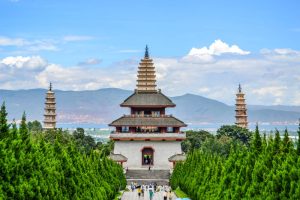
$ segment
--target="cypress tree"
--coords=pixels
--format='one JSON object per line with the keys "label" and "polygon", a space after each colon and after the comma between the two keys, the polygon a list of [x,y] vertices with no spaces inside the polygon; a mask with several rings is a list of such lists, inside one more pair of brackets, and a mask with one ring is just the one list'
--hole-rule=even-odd
{"label": "cypress tree", "polygon": [[2,139],[8,136],[9,130],[9,125],[7,123],[7,114],[5,104],[5,103],[4,101],[1,107],[0,114],[0,139]]}
{"label": "cypress tree", "polygon": [[15,119],[13,119],[13,121],[11,125],[12,127],[11,132],[12,138],[16,138],[17,136],[18,131],[16,121],[15,123]]}
{"label": "cypress tree", "polygon": [[291,144],[290,141],[288,132],[287,128],[285,128],[283,141],[282,142],[282,146],[283,152],[287,153],[289,150],[291,145],[289,144]]}
{"label": "cypress tree", "polygon": [[29,132],[26,122],[26,115],[24,111],[22,117],[22,118],[19,130],[19,132],[21,135],[22,140],[24,141],[29,138]]}
{"label": "cypress tree", "polygon": [[276,129],[275,132],[275,136],[273,144],[273,151],[275,154],[280,152],[280,146],[281,140],[279,131]]}
{"label": "cypress tree", "polygon": [[262,148],[262,141],[259,131],[258,124],[256,124],[256,126],[253,142],[253,147],[254,151],[259,152],[261,152]]}
{"label": "cypress tree", "polygon": [[297,154],[300,155],[300,119],[299,119],[298,132],[297,130],[298,136],[297,149]]}

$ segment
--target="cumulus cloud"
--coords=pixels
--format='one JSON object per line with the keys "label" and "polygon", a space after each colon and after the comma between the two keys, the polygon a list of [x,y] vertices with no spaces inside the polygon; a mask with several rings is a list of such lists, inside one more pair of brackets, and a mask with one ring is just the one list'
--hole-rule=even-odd
{"label": "cumulus cloud", "polygon": [[231,46],[224,42],[219,39],[217,39],[208,47],[196,48],[192,48],[188,54],[188,55],[183,58],[183,61],[192,62],[205,62],[203,63],[209,62],[213,62],[215,57],[224,54],[247,55],[251,53],[249,51],[245,51],[241,49],[236,45],[231,45]]}
{"label": "cumulus cloud", "polygon": [[[224,53],[211,53],[214,58],[214,62],[199,63],[192,61],[181,61],[185,56],[181,58],[153,58],[155,64],[157,75],[157,83],[164,93],[171,96],[181,95],[185,93],[192,93],[202,95],[206,97],[211,98],[233,105],[238,85],[241,82],[243,90],[246,94],[247,104],[262,104],[266,105],[275,104],[287,104],[300,105],[299,99],[300,84],[298,84],[300,79],[300,63],[297,56],[298,51],[294,50],[282,50],[274,49],[272,50],[262,50],[261,55],[252,55],[238,54],[232,57],[218,56]],[[100,66],[88,65],[99,62],[97,60],[91,59],[84,61],[85,65],[69,66],[64,66],[54,63],[50,63],[41,57],[37,56],[30,57],[8,57],[0,60],[0,88],[5,89],[21,89],[42,87],[47,88],[50,81],[54,83],[55,88],[65,90],[92,90],[107,87],[116,87],[124,89],[133,90],[136,84],[136,75],[139,60],[125,60],[106,66]],[[269,55],[285,55],[284,59],[278,60]]]}
{"label": "cumulus cloud", "polygon": [[35,70],[39,69],[43,69],[47,64],[47,62],[39,56],[28,57],[19,56],[15,57],[7,57],[0,61],[0,67],[3,66],[7,66],[11,68],[24,69]]}

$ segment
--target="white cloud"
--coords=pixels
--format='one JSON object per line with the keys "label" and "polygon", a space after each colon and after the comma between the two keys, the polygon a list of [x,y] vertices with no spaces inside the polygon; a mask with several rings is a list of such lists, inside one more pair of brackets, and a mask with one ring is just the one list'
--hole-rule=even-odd
{"label": "white cloud", "polygon": [[2,36],[0,36],[0,46],[22,46],[27,45],[30,43],[24,39],[20,38],[10,38]]}
{"label": "white cloud", "polygon": [[94,39],[94,38],[90,36],[76,35],[66,35],[68,36],[64,36],[63,39],[64,41],[68,42],[81,41],[85,41]]}
{"label": "white cloud", "polygon": [[[18,56],[16,57],[7,57],[0,61],[0,64],[7,66],[11,68],[23,69],[22,68],[33,70],[39,69],[43,69],[47,64],[47,62],[39,56],[28,57]],[[1,65],[0,66],[1,68]]]}
{"label": "white cloud", "polygon": [[[262,51],[261,55],[237,55],[232,57],[214,56],[214,62],[199,63],[192,61],[194,60],[182,62],[182,58],[153,58],[157,73],[157,82],[158,86],[165,94],[170,96],[181,95],[185,93],[191,93],[198,94],[230,104],[234,104],[235,94],[239,83],[241,83],[243,90],[246,94],[247,104],[262,104],[266,105],[275,104],[289,104],[300,105],[299,99],[300,93],[300,64],[294,54],[298,52],[294,50],[274,50]],[[42,87],[47,88],[50,81],[54,83],[54,88],[65,90],[90,90],[108,87],[115,87],[132,90],[136,87],[136,75],[139,60],[126,60],[104,67],[100,67],[92,65],[64,66],[57,64],[49,63],[44,59],[38,56],[32,57],[8,57],[0,60],[0,88],[5,89],[21,89]],[[285,55],[284,59],[278,60],[267,56],[268,55]],[[88,63],[98,63],[92,58],[84,62]]]}
{"label": "white cloud", "polygon": [[287,48],[278,48],[276,49],[271,50],[269,49],[263,49],[260,51],[262,55],[266,57],[268,59],[279,61],[283,61],[300,62],[300,51],[295,50]]}
{"label": "white cloud", "polygon": [[241,49],[236,45],[231,45],[231,46],[224,42],[219,39],[217,39],[207,48],[206,46],[201,48],[192,48],[188,54],[188,55],[183,58],[183,61],[190,62],[194,62],[192,61],[199,62],[205,62],[203,63],[209,62],[213,62],[215,57],[224,54],[247,55],[251,53],[249,51],[245,51]]}

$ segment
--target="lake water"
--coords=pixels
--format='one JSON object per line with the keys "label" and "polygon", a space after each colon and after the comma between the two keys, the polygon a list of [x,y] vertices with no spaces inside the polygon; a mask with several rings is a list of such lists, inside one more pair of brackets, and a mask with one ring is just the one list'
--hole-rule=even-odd
{"label": "lake water", "polygon": [[[72,133],[77,127],[84,128],[87,135],[91,135],[98,143],[98,141],[102,142],[106,142],[109,140],[109,136],[110,132],[114,130],[114,128],[103,124],[93,124],[89,123],[77,124],[64,124],[60,123],[56,125],[58,126],[56,127],[61,128],[64,130],[68,130]],[[285,129],[286,128],[287,128],[289,132],[289,136],[297,136],[298,125],[297,124],[291,125],[284,125],[264,124],[259,124],[259,128],[261,133],[267,132],[265,133],[268,135],[273,134],[276,128],[277,128],[280,132],[282,136]],[[188,125],[188,127],[182,129],[183,131],[190,130],[205,130],[210,132],[214,134],[223,124],[205,124],[201,125]],[[250,124],[249,127],[250,131],[255,129],[255,124]],[[292,138],[295,139],[294,137]]]}

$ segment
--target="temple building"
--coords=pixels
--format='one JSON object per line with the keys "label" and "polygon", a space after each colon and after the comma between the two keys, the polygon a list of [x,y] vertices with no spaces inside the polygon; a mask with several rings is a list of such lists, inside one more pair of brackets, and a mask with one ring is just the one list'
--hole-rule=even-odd
{"label": "temple building", "polygon": [[56,128],[56,109],[55,94],[52,90],[52,84],[50,83],[49,89],[46,94],[45,106],[44,121],[44,127],[43,127],[45,130],[54,129]]}
{"label": "temple building", "polygon": [[141,61],[138,68],[137,83],[134,93],[126,99],[120,106],[130,108],[130,113],[121,117],[109,124],[111,126],[115,127],[115,131],[110,134],[110,138],[115,141],[114,151],[110,158],[122,164],[124,168],[135,169],[140,169],[149,167],[156,169],[171,169],[176,162],[186,159],[181,150],[181,143],[186,137],[185,133],[181,132],[179,128],[187,126],[185,123],[171,115],[166,115],[166,108],[172,108],[176,106],[172,101],[159,90],[156,89],[156,81],[155,68],[152,60],[149,56],[149,54],[147,46],[144,57]]}
{"label": "temple building", "polygon": [[247,114],[247,110],[245,100],[245,95],[242,91],[241,85],[239,83],[238,91],[236,95],[236,107],[235,112],[236,110],[236,117],[235,115],[236,121],[236,125],[243,128],[247,128],[248,127]]}

